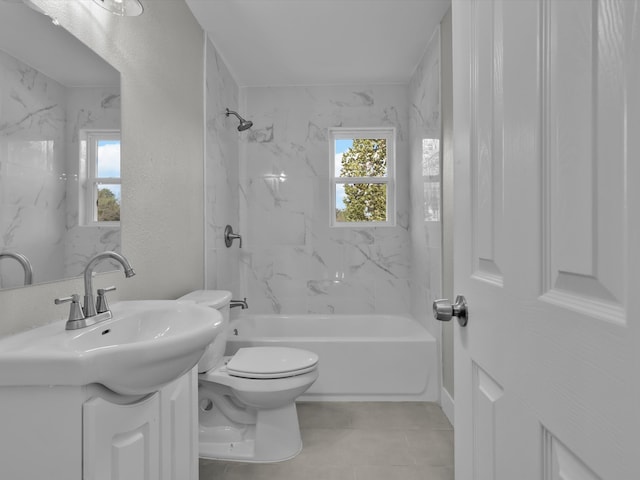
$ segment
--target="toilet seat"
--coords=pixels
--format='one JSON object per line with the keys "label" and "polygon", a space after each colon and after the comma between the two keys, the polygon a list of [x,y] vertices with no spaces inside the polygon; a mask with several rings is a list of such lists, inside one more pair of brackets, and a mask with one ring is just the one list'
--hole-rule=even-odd
{"label": "toilet seat", "polygon": [[312,352],[296,348],[280,347],[248,347],[239,349],[226,365],[228,375],[244,378],[263,379],[271,379],[284,378],[307,373],[316,369],[318,362],[318,355]]}

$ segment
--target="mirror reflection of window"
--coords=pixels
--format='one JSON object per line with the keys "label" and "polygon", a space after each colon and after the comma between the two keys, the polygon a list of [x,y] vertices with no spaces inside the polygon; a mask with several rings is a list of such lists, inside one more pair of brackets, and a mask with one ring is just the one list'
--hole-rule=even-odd
{"label": "mirror reflection of window", "polygon": [[117,224],[120,220],[121,190],[120,155],[120,131],[85,131],[86,142],[84,151],[86,155],[81,155],[81,163],[85,163],[86,167],[81,166],[80,171],[86,171],[85,187],[82,191],[81,200],[84,204],[86,221],[85,225],[100,225]]}

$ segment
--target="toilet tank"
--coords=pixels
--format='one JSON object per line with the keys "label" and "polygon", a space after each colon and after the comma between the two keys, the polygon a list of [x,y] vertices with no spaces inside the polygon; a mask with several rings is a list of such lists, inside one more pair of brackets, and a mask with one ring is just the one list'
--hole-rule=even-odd
{"label": "toilet tank", "polygon": [[186,301],[193,302],[216,309],[220,312],[223,318],[223,327],[220,334],[215,337],[213,342],[208,347],[198,363],[198,373],[203,373],[212,369],[217,365],[224,355],[227,341],[230,310],[231,292],[222,290],[197,290],[190,293],[179,298],[178,301]]}

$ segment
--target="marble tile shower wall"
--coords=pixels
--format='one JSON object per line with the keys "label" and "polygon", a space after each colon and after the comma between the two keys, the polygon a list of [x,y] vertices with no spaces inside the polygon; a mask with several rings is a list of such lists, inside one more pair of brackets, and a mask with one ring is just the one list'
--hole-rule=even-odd
{"label": "marble tile shower wall", "polygon": [[[410,303],[409,190],[408,94],[406,85],[251,88],[242,89],[246,104],[245,113],[254,123],[244,146],[240,183],[240,213],[245,239],[241,255],[241,276],[244,295],[248,297],[253,311],[257,313],[357,313],[380,312],[408,313]],[[396,128],[397,222],[396,227],[358,228],[330,228],[329,147],[328,128],[333,126],[356,127],[392,126]]]}
{"label": "marble tile shower wall", "polygon": [[235,231],[239,231],[239,191],[238,187],[239,167],[239,144],[243,138],[242,134],[236,130],[237,124],[235,117],[226,118],[225,113],[227,107],[232,110],[240,110],[238,86],[213,45],[208,40],[206,51],[206,163],[205,171],[206,179],[206,223],[205,227],[206,235],[207,263],[205,271],[207,288],[231,290],[235,298],[242,298],[239,283],[239,250],[237,240],[231,248],[226,248],[223,238],[224,229],[227,224],[232,225]]}
{"label": "marble tile shower wall", "polygon": [[[82,270],[77,264],[95,252],[119,245],[119,234],[111,235],[113,231],[81,230],[77,228],[78,212],[78,153],[77,128],[90,126],[94,128],[113,128],[120,123],[120,96],[117,90],[67,88],[0,50],[0,249],[20,251],[28,256],[34,268],[34,282],[41,282],[79,274]],[[22,285],[22,274],[7,263],[0,274],[0,288]]]}
{"label": "marble tile shower wall", "polygon": [[415,318],[425,319],[427,327],[435,333],[439,327],[432,317],[431,303],[436,298],[441,298],[441,251],[440,160],[441,118],[440,89],[440,33],[439,28],[434,34],[409,84],[409,96],[410,100],[409,121],[411,160],[410,176],[411,180],[411,209],[410,224],[412,268],[411,283],[411,312]]}

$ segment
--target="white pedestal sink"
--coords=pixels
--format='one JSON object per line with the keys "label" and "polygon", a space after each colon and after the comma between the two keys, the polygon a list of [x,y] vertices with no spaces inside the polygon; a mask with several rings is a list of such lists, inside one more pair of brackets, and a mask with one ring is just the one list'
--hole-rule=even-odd
{"label": "white pedestal sink", "polygon": [[67,331],[63,320],[0,340],[0,479],[23,479],[49,478],[72,480],[114,478],[162,478],[166,475],[186,480],[198,480],[197,391],[197,374],[195,366],[207,347],[222,329],[222,317],[218,311],[191,303],[172,301],[130,301],[112,305],[113,318],[89,327]]}
{"label": "white pedestal sink", "polygon": [[98,383],[121,395],[140,395],[154,392],[192,369],[222,327],[222,317],[218,311],[194,304],[167,300],[122,301],[112,306],[113,318],[95,325],[77,330],[65,330],[65,322],[61,321],[12,336],[0,339],[0,386],[80,386]]}

